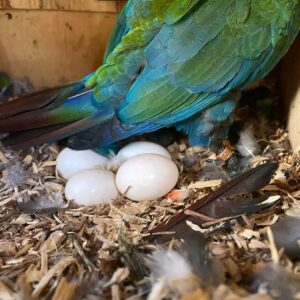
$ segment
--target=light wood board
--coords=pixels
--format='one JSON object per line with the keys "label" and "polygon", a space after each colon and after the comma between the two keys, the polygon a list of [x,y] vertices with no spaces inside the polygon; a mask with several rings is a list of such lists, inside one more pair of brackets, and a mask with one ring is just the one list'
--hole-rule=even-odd
{"label": "light wood board", "polygon": [[79,11],[102,12],[118,12],[122,6],[126,1],[124,0],[112,0],[108,1],[102,0],[0,0],[0,9],[10,9],[43,10],[48,10],[71,11]]}
{"label": "light wood board", "polygon": [[300,149],[300,34],[286,56],[282,62],[281,67],[281,91],[284,101],[286,107],[287,115],[287,127],[289,134],[290,139],[293,149],[298,150]]}
{"label": "light wood board", "polygon": [[83,76],[96,69],[101,63],[102,59],[109,36],[115,23],[116,13],[95,12],[36,10],[0,10],[0,70],[4,70],[14,78],[22,78],[27,77],[38,87],[52,86],[80,79]]}

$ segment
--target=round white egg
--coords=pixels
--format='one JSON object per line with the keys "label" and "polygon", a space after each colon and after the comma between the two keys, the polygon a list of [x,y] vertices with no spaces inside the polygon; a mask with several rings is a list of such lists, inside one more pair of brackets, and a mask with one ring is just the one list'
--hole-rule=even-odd
{"label": "round white egg", "polygon": [[120,165],[125,161],[133,157],[143,154],[159,154],[169,159],[171,159],[171,155],[170,154],[165,148],[158,144],[150,142],[142,141],[138,141],[140,142],[134,142],[127,145],[120,150],[117,155],[115,159],[116,160],[118,165]]}
{"label": "round white egg", "polygon": [[118,192],[115,183],[115,175],[112,171],[97,169],[90,170],[86,170],[76,174],[69,179],[66,185],[65,190],[65,195],[68,200],[74,200],[77,204],[84,205],[89,205],[104,204],[116,199],[118,196]]}
{"label": "round white egg", "polygon": [[143,155],[136,156],[124,162],[119,169],[116,176],[116,183],[118,190],[128,198],[136,201],[151,200],[155,200],[165,195],[174,188],[178,180],[179,174],[177,167],[173,161],[166,157],[158,154],[141,154]]}
{"label": "round white egg", "polygon": [[58,171],[63,178],[68,179],[73,175],[82,171],[99,167],[105,168],[108,164],[109,159],[91,150],[76,151],[68,148],[64,148],[59,154],[57,158],[56,167]]}

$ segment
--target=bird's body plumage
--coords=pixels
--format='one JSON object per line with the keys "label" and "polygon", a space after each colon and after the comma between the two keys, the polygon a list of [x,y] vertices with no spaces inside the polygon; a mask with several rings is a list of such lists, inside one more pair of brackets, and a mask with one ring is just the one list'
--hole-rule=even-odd
{"label": "bird's body plumage", "polygon": [[73,135],[82,140],[86,134],[86,147],[95,148],[108,145],[132,135],[153,131],[171,125],[188,133],[192,143],[199,143],[208,146],[218,134],[215,130],[221,122],[226,121],[234,109],[237,97],[236,93],[252,82],[266,76],[274,67],[286,52],[298,33],[300,25],[300,4],[298,0],[149,0],[129,0],[125,8],[120,15],[107,49],[103,66],[78,83],[41,93],[0,106],[0,132],[14,132],[8,140],[11,144],[23,146],[49,141]]}

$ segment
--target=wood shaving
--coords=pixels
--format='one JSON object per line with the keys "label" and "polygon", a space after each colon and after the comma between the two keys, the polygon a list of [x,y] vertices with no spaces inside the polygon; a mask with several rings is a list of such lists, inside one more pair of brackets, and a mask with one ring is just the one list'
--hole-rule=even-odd
{"label": "wood shaving", "polygon": [[[213,162],[221,170],[226,163],[226,173],[231,179],[238,171],[235,162],[240,166],[242,162],[235,152],[227,146],[219,154],[200,148],[189,147],[185,140],[172,144],[169,149],[180,170],[180,180],[175,190],[165,197],[157,201],[141,202],[133,202],[123,197],[110,204],[95,206],[78,206],[72,203],[56,203],[60,198],[53,195],[63,195],[65,181],[58,176],[55,169],[55,161],[60,149],[57,145],[45,145],[37,149],[30,149],[19,154],[0,148],[0,161],[4,163],[20,161],[26,170],[26,177],[22,183],[14,186],[7,185],[4,179],[0,183],[0,218],[1,222],[0,245],[0,299],[23,299],[33,297],[40,299],[78,299],[79,291],[84,292],[81,299],[95,299],[100,297],[104,299],[143,299],[151,292],[151,283],[146,279],[139,281],[133,279],[132,266],[127,266],[125,257],[130,258],[130,246],[125,249],[120,241],[120,233],[125,232],[126,238],[144,255],[157,249],[157,242],[150,242],[146,239],[151,229],[170,218],[174,214],[215,189],[224,181],[226,177],[203,180],[199,174],[207,162]],[[277,123],[260,132],[255,131],[262,151],[261,155],[247,160],[246,169],[266,161],[277,161],[280,167],[270,184],[259,192],[267,194],[273,202],[270,209],[242,218],[243,222],[238,224],[234,219],[224,220],[214,220],[207,216],[197,215],[208,223],[201,227],[195,224],[188,225],[208,237],[210,254],[219,261],[226,274],[224,282],[213,288],[201,289],[186,295],[182,299],[206,299],[211,295],[213,299],[240,299],[265,300],[274,299],[268,293],[262,294],[251,290],[244,279],[249,278],[259,269],[268,262],[273,261],[285,267],[293,274],[300,273],[299,262],[291,262],[281,250],[277,249],[268,228],[286,215],[300,215],[300,153],[290,150],[287,133]],[[46,195],[58,208],[46,215],[35,212],[25,212],[18,204],[45,198]],[[150,294],[177,299],[174,295],[168,295],[163,284],[156,283],[155,289]],[[169,247],[175,247],[175,242]]]}

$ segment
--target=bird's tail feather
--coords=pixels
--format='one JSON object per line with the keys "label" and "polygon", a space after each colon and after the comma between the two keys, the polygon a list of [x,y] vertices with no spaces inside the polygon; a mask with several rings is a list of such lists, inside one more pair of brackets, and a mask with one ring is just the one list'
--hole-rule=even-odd
{"label": "bird's tail feather", "polygon": [[87,117],[74,122],[64,123],[57,125],[49,126],[36,129],[17,132],[11,133],[8,137],[3,140],[4,145],[12,148],[23,149],[28,147],[42,144],[48,142],[53,142],[70,136],[75,135],[82,131],[86,130],[105,122],[110,119],[113,115],[99,112]]}
{"label": "bird's tail feather", "polygon": [[99,124],[108,120],[112,117],[113,113],[108,111],[100,110],[94,104],[94,94],[92,90],[87,90],[82,82],[78,82],[66,86],[44,90],[0,105],[0,133],[10,133],[9,137],[3,140],[4,144],[12,147],[23,148],[30,146],[53,141],[70,136]]}
{"label": "bird's tail feather", "polygon": [[48,126],[76,120],[83,118],[95,112],[95,108],[92,103],[93,99],[93,91],[86,91],[82,83],[76,83],[63,87],[53,88],[31,94],[12,101],[6,102],[0,106],[0,133],[20,131]]}
{"label": "bird's tail feather", "polygon": [[60,102],[69,97],[80,91],[85,89],[84,83],[82,81],[58,87],[55,87],[36,92],[19,98],[15,100],[2,103],[0,106],[0,120],[10,117],[15,116],[21,113],[32,111],[40,109],[44,107],[51,107],[51,105],[58,106]]}

